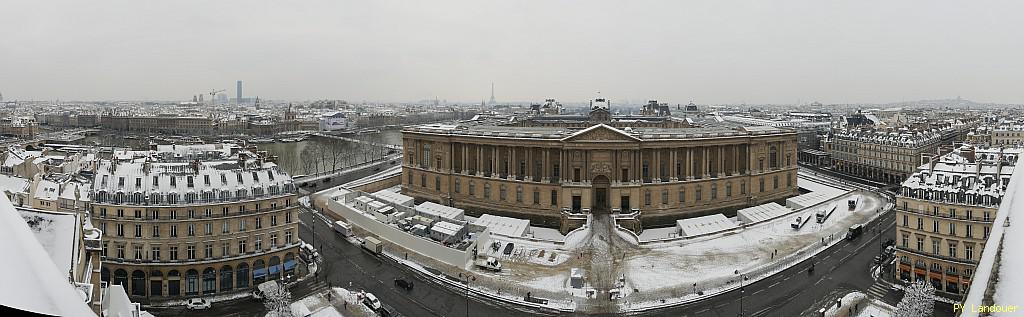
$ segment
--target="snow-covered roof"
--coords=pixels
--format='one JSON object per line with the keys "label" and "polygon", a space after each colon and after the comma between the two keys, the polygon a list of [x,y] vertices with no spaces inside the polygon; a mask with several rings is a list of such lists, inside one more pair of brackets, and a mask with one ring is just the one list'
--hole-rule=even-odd
{"label": "snow-covered roof", "polygon": [[[5,261],[4,268],[7,272],[17,274],[0,274],[0,305],[26,311],[55,316],[95,316],[82,296],[68,280],[67,271],[58,267],[36,235],[5,195],[0,195],[0,254],[17,255],[17,261]],[[70,238],[66,241],[71,242]]]}
{"label": "snow-covered roof", "polygon": [[442,205],[428,201],[414,207],[418,214],[425,214],[434,218],[453,220],[463,220],[464,211],[461,209]]}
{"label": "snow-covered roof", "polygon": [[28,188],[30,184],[30,180],[24,178],[0,174],[0,191],[6,191],[14,193],[24,192],[28,192]]}
{"label": "snow-covered roof", "polygon": [[774,202],[741,209],[737,212],[738,219],[742,221],[746,224],[754,223],[769,220],[784,215],[793,211],[792,209],[785,207]]}
{"label": "snow-covered roof", "polygon": [[388,189],[384,189],[373,193],[372,195],[378,199],[392,204],[405,206],[412,207],[414,204],[414,198]]}
{"label": "snow-covered roof", "polygon": [[455,236],[458,232],[462,230],[463,226],[456,224],[444,221],[439,221],[434,223],[430,230],[439,234],[447,236]]}
{"label": "snow-covered roof", "polygon": [[[149,195],[153,193],[163,195],[174,193],[180,195],[177,203],[186,203],[186,195],[206,193],[211,194],[217,199],[226,199],[237,198],[244,193],[246,199],[257,195],[257,191],[270,195],[288,193],[292,187],[292,178],[274,163],[266,162],[247,161],[244,167],[239,165],[239,161],[225,160],[194,163],[167,163],[121,162],[114,165],[109,161],[101,162],[93,181],[94,200],[98,202],[111,198],[100,194],[113,195],[119,193],[129,194],[138,193]],[[165,200],[161,203],[171,203]]]}
{"label": "snow-covered roof", "polygon": [[694,236],[716,232],[737,228],[737,224],[730,220],[722,214],[713,214],[711,215],[677,220],[676,222],[682,236]]}
{"label": "snow-covered roof", "polygon": [[513,237],[524,237],[529,231],[529,221],[530,220],[499,216],[488,214],[482,214],[474,223],[474,224],[487,227],[491,233],[496,234]]}

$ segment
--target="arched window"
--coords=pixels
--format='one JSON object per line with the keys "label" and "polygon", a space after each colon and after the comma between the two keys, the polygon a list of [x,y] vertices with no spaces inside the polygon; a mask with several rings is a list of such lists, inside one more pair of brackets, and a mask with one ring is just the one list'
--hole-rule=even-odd
{"label": "arched window", "polygon": [[113,284],[118,285],[127,286],[128,272],[122,269],[117,269],[114,273],[114,277],[112,285]]}
{"label": "arched window", "polygon": [[249,268],[248,264],[244,263],[240,263],[236,269],[236,274],[237,278],[236,285],[239,288],[245,288],[249,287],[249,279],[250,277],[249,272]]}
{"label": "arched window", "polygon": [[226,291],[231,290],[233,285],[234,280],[233,275],[233,269],[229,266],[226,265],[221,268],[220,273],[220,291]]}
{"label": "arched window", "polygon": [[181,274],[176,270],[172,270],[168,272],[167,277],[168,281],[167,282],[168,296],[179,296],[180,294]]}
{"label": "arched window", "polygon": [[146,277],[144,272],[140,270],[133,270],[131,278],[131,286],[130,290],[132,296],[146,296],[145,283]]}
{"label": "arched window", "polygon": [[280,278],[281,272],[282,266],[281,268],[280,258],[277,256],[273,256],[270,260],[268,266],[269,275],[269,279],[276,279]]}
{"label": "arched window", "polygon": [[204,269],[202,277],[203,290],[203,294],[211,294],[216,293],[216,272],[213,268],[209,268]]}
{"label": "arched window", "polygon": [[252,278],[253,284],[257,285],[265,281],[267,276],[267,271],[265,263],[263,259],[257,259],[254,263],[252,267],[252,274],[253,280]]}
{"label": "arched window", "polygon": [[163,283],[162,279],[163,275],[161,271],[157,270],[152,270],[150,273],[150,296],[163,296]]}
{"label": "arched window", "polygon": [[771,169],[776,169],[779,167],[778,156],[778,148],[774,145],[770,147],[769,154],[769,164]]}
{"label": "arched window", "polygon": [[185,291],[186,295],[195,295],[199,293],[199,283],[198,281],[199,277],[198,271],[191,269],[186,272],[185,281]]}

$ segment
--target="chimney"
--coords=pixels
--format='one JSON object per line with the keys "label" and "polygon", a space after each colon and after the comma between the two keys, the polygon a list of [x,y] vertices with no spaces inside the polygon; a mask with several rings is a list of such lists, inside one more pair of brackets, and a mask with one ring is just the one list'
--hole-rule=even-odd
{"label": "chimney", "polygon": [[968,161],[970,163],[975,163],[976,161],[976,152],[974,147],[972,146],[965,146],[965,147],[961,149],[961,155],[965,157]]}

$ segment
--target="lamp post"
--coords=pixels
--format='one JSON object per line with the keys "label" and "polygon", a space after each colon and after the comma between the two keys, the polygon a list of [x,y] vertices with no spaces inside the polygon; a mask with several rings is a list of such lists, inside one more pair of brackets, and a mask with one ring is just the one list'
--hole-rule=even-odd
{"label": "lamp post", "polygon": [[740,301],[740,307],[739,305],[740,310],[738,314],[738,316],[743,316],[743,301],[745,293],[744,292],[744,288],[743,283],[745,279],[746,279],[745,274],[741,274],[740,287],[740,296],[741,294]]}

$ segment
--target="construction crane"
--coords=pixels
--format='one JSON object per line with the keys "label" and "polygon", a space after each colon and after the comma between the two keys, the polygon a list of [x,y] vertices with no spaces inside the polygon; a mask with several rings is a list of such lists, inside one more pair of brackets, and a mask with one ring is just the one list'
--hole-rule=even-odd
{"label": "construction crane", "polygon": [[209,93],[210,97],[210,101],[211,103],[215,103],[215,100],[216,94],[227,91],[223,89],[220,90],[212,89],[211,90]]}

